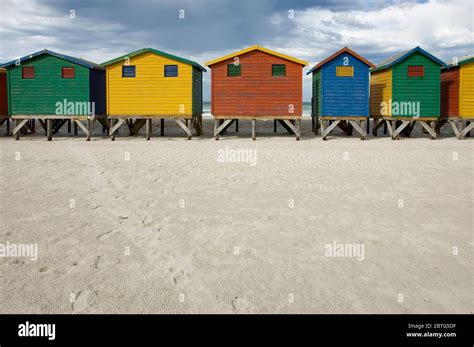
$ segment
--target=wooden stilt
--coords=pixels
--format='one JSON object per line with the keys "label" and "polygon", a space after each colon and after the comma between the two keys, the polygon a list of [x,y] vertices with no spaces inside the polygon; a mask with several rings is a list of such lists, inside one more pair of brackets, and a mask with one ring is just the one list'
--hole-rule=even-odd
{"label": "wooden stilt", "polygon": [[150,140],[152,129],[152,122],[151,118],[147,118],[149,119],[146,119],[146,134],[147,140]]}
{"label": "wooden stilt", "polygon": [[240,132],[239,131],[239,120],[237,119],[235,123],[236,127],[235,125],[236,130],[236,133]]}
{"label": "wooden stilt", "polygon": [[15,136],[15,140],[19,140],[20,138],[20,129],[18,129],[19,127],[19,120],[15,120],[14,123],[14,130],[13,132]]}
{"label": "wooden stilt", "polygon": [[52,119],[48,119],[46,120],[47,128],[47,139],[48,141],[52,141]]}
{"label": "wooden stilt", "polygon": [[321,135],[323,140],[326,141],[326,139],[327,138],[323,137],[324,132],[325,134],[325,123],[326,121],[321,119],[320,122]]}
{"label": "wooden stilt", "polygon": [[7,133],[6,133],[8,137],[10,134],[10,121],[8,118],[6,121],[6,125]]}
{"label": "wooden stilt", "polygon": [[216,119],[214,122],[214,134],[215,140],[219,140],[219,132],[217,131],[219,126],[219,121]]}
{"label": "wooden stilt", "polygon": [[74,135],[77,136],[78,134],[78,128],[76,122],[74,122]]}

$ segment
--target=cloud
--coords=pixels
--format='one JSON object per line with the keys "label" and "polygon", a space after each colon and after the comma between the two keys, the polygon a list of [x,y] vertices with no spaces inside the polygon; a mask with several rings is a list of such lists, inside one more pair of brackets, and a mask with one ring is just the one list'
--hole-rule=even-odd
{"label": "cloud", "polygon": [[[460,57],[473,52],[473,32],[472,21],[473,5],[471,0],[432,0],[423,2],[409,1],[371,1],[335,0],[325,1],[303,0],[158,0],[114,0],[99,1],[95,0],[1,0],[0,5],[0,61],[7,61],[46,48],[97,62],[102,62],[144,47],[152,47],[204,63],[209,60],[255,44],[260,44],[272,49],[315,63],[323,59],[344,46],[348,46],[375,63],[395,53],[419,45],[442,59],[449,60],[455,56]],[[310,78],[304,77],[304,99],[309,100],[311,91]],[[209,73],[204,75],[204,99],[209,100]],[[71,18],[71,10],[75,11],[75,18]]]}

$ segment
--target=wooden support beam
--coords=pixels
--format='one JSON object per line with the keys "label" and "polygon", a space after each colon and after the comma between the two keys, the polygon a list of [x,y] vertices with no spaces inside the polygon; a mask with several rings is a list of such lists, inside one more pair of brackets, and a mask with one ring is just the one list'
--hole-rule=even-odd
{"label": "wooden support beam", "polygon": [[252,119],[252,140],[256,140],[256,120],[254,119]]}
{"label": "wooden support beam", "polygon": [[181,119],[174,119],[177,124],[185,131],[188,136],[187,139],[190,140],[192,136],[192,131],[185,125]]}
{"label": "wooden support beam", "polygon": [[52,141],[52,121],[54,120],[50,119],[48,119],[46,120],[47,128],[47,139],[48,141]]}
{"label": "wooden support beam", "polygon": [[13,130],[13,135],[15,135],[15,139],[18,140],[19,140],[20,133],[22,128],[25,126],[28,121],[28,119],[27,119],[20,120],[15,120],[15,126]]}
{"label": "wooden support beam", "polygon": [[111,136],[111,140],[114,141],[115,141],[115,136],[116,132],[120,127],[126,120],[127,119],[111,119],[111,126],[109,132],[109,136]]}
{"label": "wooden support beam", "polygon": [[431,139],[436,139],[436,133],[435,129],[429,126],[426,122],[427,121],[418,120],[418,121],[425,130],[431,135]]}
{"label": "wooden support beam", "polygon": [[409,125],[411,121],[400,121],[402,122],[400,126],[398,128],[394,128],[393,125],[397,126],[396,125],[396,122],[398,121],[393,120],[392,123],[392,139],[397,139],[404,128]]}
{"label": "wooden support beam", "polygon": [[[325,123],[326,121],[321,119],[320,121],[321,137],[325,132],[325,127],[326,123]],[[322,138],[325,142],[326,138],[323,137]]]}
{"label": "wooden support beam", "polygon": [[324,130],[324,133],[322,130],[322,136],[323,140],[326,140],[327,137],[331,132],[339,123],[342,120],[334,120],[328,127],[328,128]]}
{"label": "wooden support beam", "polygon": [[349,122],[352,126],[361,136],[361,140],[365,140],[366,136],[366,133],[364,129],[365,127],[363,123],[365,121],[359,121],[361,122],[361,126],[358,125],[356,121],[352,120],[349,120]]}
{"label": "wooden support beam", "polygon": [[372,134],[375,137],[377,137],[378,133],[378,131],[381,127],[385,125],[386,128],[386,122],[383,120],[378,118],[374,118],[374,120]]}
{"label": "wooden support beam", "polygon": [[460,133],[459,138],[462,139],[468,135],[470,131],[474,128],[474,122],[465,122],[467,123],[463,130]]}
{"label": "wooden support beam", "polygon": [[283,120],[283,121],[286,125],[296,136],[296,140],[299,141],[301,137],[301,133],[300,129],[299,120],[295,121],[295,124],[294,124],[289,120]]}
{"label": "wooden support beam", "polygon": [[226,128],[230,125],[233,120],[231,119],[227,119],[229,120],[225,120],[222,124],[220,124],[220,120],[215,120],[214,134],[214,138],[215,136],[217,140],[219,135],[225,128]]}
{"label": "wooden support beam", "polygon": [[152,119],[150,118],[148,119],[146,119],[146,139],[149,140],[150,140],[152,129]]}
{"label": "wooden support beam", "polygon": [[459,129],[457,125],[457,122],[454,120],[448,120],[448,122],[453,130],[453,131],[455,135],[459,140],[460,137],[460,133]]}

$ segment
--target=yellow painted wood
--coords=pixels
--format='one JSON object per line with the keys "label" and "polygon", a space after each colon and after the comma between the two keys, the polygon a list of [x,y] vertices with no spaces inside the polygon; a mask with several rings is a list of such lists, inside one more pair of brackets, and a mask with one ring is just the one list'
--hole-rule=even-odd
{"label": "yellow painted wood", "polygon": [[353,77],[354,75],[354,67],[352,66],[336,66],[336,76],[339,77]]}
{"label": "yellow painted wood", "polygon": [[[136,78],[122,78],[122,67],[125,62],[118,62],[106,67],[107,79],[107,115],[114,115],[184,115],[192,115],[192,66],[148,52],[131,58],[128,65],[136,65]],[[178,65],[178,77],[164,77],[164,65]]]}
{"label": "yellow painted wood", "polygon": [[[370,107],[371,115],[376,116],[382,116],[381,111],[381,102],[391,103],[392,95],[392,69],[383,70],[371,73],[370,80]],[[384,116],[391,116],[391,108],[392,107],[388,108],[389,114],[383,115]]]}
{"label": "yellow painted wood", "polygon": [[459,109],[459,114],[461,118],[474,118],[474,62],[460,66],[460,74]]}
{"label": "yellow painted wood", "polygon": [[308,65],[309,63],[305,61],[286,55],[266,48],[258,45],[254,45],[242,50],[222,57],[208,62],[204,65],[209,66],[210,66],[222,61],[232,58],[237,57],[244,54],[255,50],[259,50],[266,53],[291,61],[295,62],[304,66]]}

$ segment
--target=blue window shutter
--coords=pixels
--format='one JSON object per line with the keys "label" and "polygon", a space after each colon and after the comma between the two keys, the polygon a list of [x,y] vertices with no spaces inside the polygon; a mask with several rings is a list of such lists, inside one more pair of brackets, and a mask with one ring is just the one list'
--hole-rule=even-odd
{"label": "blue window shutter", "polygon": [[178,66],[176,65],[165,65],[164,70],[164,77],[178,77]]}
{"label": "blue window shutter", "polygon": [[135,77],[136,75],[136,68],[135,66],[125,65],[126,66],[122,66],[122,77]]}

